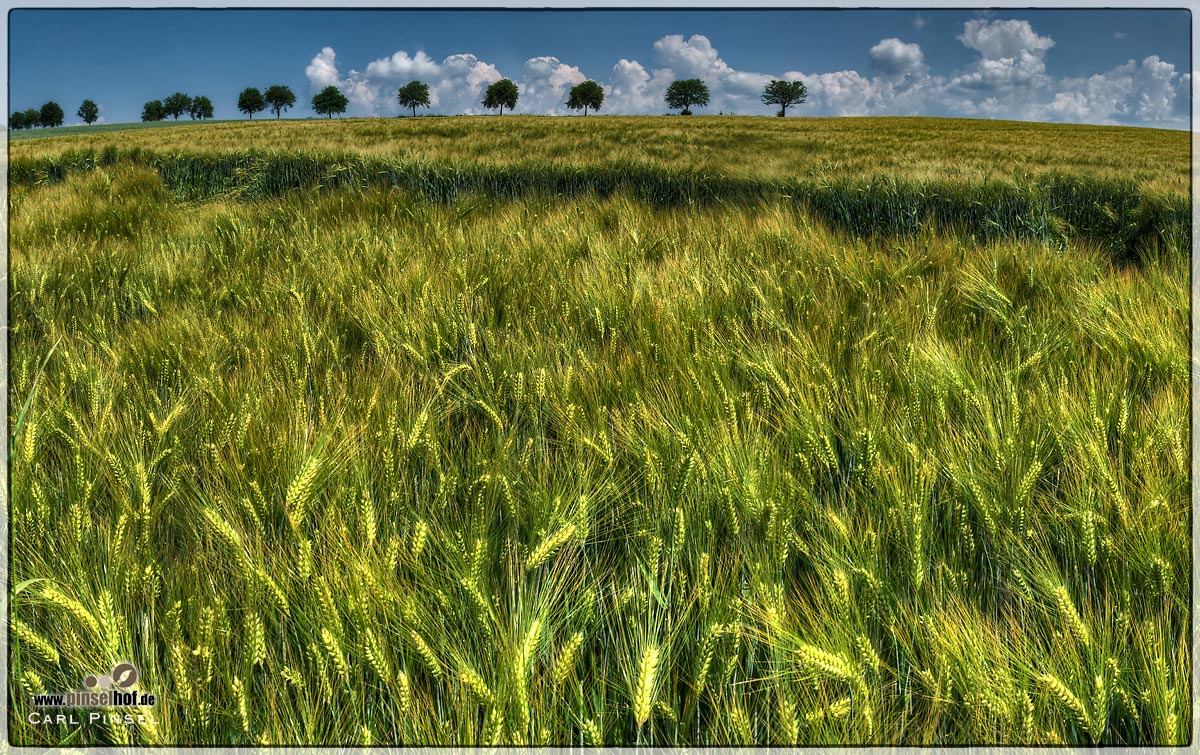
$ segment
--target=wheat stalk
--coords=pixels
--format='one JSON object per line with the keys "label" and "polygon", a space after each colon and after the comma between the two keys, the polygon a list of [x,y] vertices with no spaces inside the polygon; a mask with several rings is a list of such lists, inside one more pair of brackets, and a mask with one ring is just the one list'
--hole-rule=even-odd
{"label": "wheat stalk", "polygon": [[1065,587],[1061,586],[1056,586],[1053,591],[1060,616],[1066,623],[1071,632],[1079,642],[1086,646],[1090,644],[1090,636],[1086,626],[1074,605]]}
{"label": "wheat stalk", "polygon": [[1090,717],[1086,708],[1080,699],[1072,693],[1068,687],[1057,677],[1049,674],[1044,674],[1039,677],[1050,692],[1072,715],[1078,724],[1083,728],[1090,731],[1092,727]]}
{"label": "wheat stalk", "polygon": [[577,662],[580,649],[584,639],[583,631],[579,631],[569,638],[560,651],[553,668],[551,676],[555,687],[561,686],[569,674],[571,674]]}
{"label": "wheat stalk", "polygon": [[300,526],[306,519],[317,476],[319,472],[321,463],[317,456],[311,456],[306,461],[288,488],[285,498],[286,509],[290,518],[294,525]]}
{"label": "wheat stalk", "polygon": [[58,665],[60,657],[59,653],[53,644],[44,638],[22,621],[15,619],[14,624],[17,638],[20,642],[28,645],[38,655],[53,665]]}
{"label": "wheat stalk", "polygon": [[544,564],[555,552],[574,537],[576,530],[575,524],[567,524],[551,535],[543,539],[535,549],[531,552],[526,565],[526,572],[534,571]]}
{"label": "wheat stalk", "polygon": [[653,698],[655,693],[660,654],[659,648],[655,646],[647,646],[642,652],[637,672],[637,682],[633,697],[633,710],[636,723],[640,728],[651,717]]}
{"label": "wheat stalk", "polygon": [[437,656],[421,635],[414,629],[409,632],[419,657],[425,664],[428,671],[433,678],[440,680],[442,673],[442,668]]}

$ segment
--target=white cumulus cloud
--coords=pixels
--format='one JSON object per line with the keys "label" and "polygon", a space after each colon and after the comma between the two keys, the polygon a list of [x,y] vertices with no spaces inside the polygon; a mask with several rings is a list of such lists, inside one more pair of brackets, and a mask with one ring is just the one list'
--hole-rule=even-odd
{"label": "white cumulus cloud", "polygon": [[[1047,72],[1046,60],[1056,43],[1051,37],[1038,33],[1027,20],[980,17],[965,22],[957,39],[977,56],[961,69],[933,74],[920,45],[891,36],[866,49],[870,70],[760,72],[737,69],[722,58],[712,40],[703,34],[662,36],[650,48],[650,66],[634,58],[621,58],[598,80],[607,95],[601,112],[615,114],[651,114],[667,112],[664,94],[673,80],[701,78],[710,90],[710,103],[700,113],[772,114],[775,108],[761,104],[762,88],[773,79],[802,80],[808,88],[808,102],[791,112],[801,115],[953,115],[996,118],[1185,127],[1191,107],[1191,75],[1154,55],[1085,77],[1056,77]],[[480,101],[485,87],[503,77],[496,66],[466,51],[438,60],[421,51],[412,54],[403,50],[369,62],[363,71],[341,73],[335,51],[326,46],[311,61],[305,71],[313,91],[333,83],[349,98],[351,115],[392,115],[400,112],[395,96],[398,87],[416,78],[430,85],[432,113],[483,113]],[[562,115],[569,88],[590,77],[579,67],[555,57],[544,55],[527,58],[515,80],[521,93],[516,112]],[[916,15],[912,24],[919,31],[930,19]]]}
{"label": "white cumulus cloud", "polygon": [[1046,85],[1045,54],[1056,44],[1052,38],[1037,34],[1027,20],[997,20],[973,19],[967,22],[959,39],[965,46],[978,52],[981,56],[972,67],[951,78],[951,85],[960,89],[984,92],[1004,92],[1016,89],[1027,89]]}
{"label": "white cumulus cloud", "polygon": [[1023,51],[1038,53],[1044,53],[1056,44],[1053,39],[1037,34],[1027,20],[998,20],[972,19],[965,23],[963,33],[958,37],[964,45],[981,53],[985,59],[996,60],[1015,57]]}
{"label": "white cumulus cloud", "polygon": [[312,87],[318,91],[329,85],[339,86],[340,82],[336,61],[336,54],[333,48],[326,46],[315,56],[305,70],[305,74]]}
{"label": "white cumulus cloud", "polygon": [[448,56],[439,63],[420,50],[413,56],[402,50],[368,63],[364,71],[350,70],[344,77],[340,74],[334,49],[326,46],[310,63],[305,72],[313,92],[329,85],[337,86],[349,100],[348,113],[352,115],[377,116],[397,114],[400,110],[396,97],[399,86],[413,80],[421,80],[430,86],[431,111],[444,113],[479,112],[482,90],[489,84],[502,78],[494,65],[481,61],[473,54],[461,53]]}
{"label": "white cumulus cloud", "polygon": [[905,43],[897,38],[888,38],[881,41],[869,49],[868,53],[873,67],[885,74],[900,75],[918,72],[925,69],[923,52],[918,44],[912,43]]}
{"label": "white cumulus cloud", "polygon": [[[1032,119],[1101,124],[1180,125],[1181,118],[1186,123],[1186,108],[1190,101],[1190,77],[1186,74],[1181,78],[1173,64],[1162,61],[1158,56],[1150,56],[1139,62],[1131,60],[1106,72],[1083,78],[1066,78],[1058,82],[1053,98],[1048,104],[1030,104],[1021,114]],[[1182,92],[1183,79],[1187,80]]]}
{"label": "white cumulus cloud", "polygon": [[675,80],[698,78],[704,81],[710,92],[709,105],[697,112],[765,113],[769,110],[759,102],[763,87],[774,77],[763,73],[736,70],[719,57],[717,50],[706,36],[697,34],[687,38],[682,35],[668,35],[655,42],[652,49],[653,60],[658,65],[651,72],[637,60],[620,59],[614,67],[606,84],[606,109],[610,112],[639,113],[660,113],[668,111],[664,99],[667,87]]}
{"label": "white cumulus cloud", "polygon": [[527,60],[523,67],[523,77],[519,84],[520,96],[518,103],[521,112],[545,114],[561,114],[566,112],[565,103],[570,87],[583,82],[587,78],[578,67],[566,65],[553,56],[542,56]]}

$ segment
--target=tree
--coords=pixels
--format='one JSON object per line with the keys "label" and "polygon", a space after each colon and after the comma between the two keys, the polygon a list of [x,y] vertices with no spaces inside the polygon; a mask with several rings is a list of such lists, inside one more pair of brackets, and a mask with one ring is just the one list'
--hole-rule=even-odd
{"label": "tree", "polygon": [[266,102],[261,92],[256,88],[248,87],[239,94],[237,105],[239,111],[247,114],[251,120],[254,113],[264,110],[266,106]]}
{"label": "tree", "polygon": [[192,98],[188,113],[192,119],[211,119],[213,116],[213,106],[211,100],[205,96],[198,95]]}
{"label": "tree", "polygon": [[61,107],[55,101],[49,101],[42,106],[39,112],[39,122],[44,127],[51,127],[62,126],[64,119],[64,112]]}
{"label": "tree", "polygon": [[30,108],[24,111],[25,127],[29,129],[36,128],[41,125],[41,117],[40,110],[35,108]]}
{"label": "tree", "polygon": [[98,120],[99,114],[99,107],[95,102],[89,99],[85,99],[80,106],[76,115],[83,120],[86,124],[90,125]]}
{"label": "tree", "polygon": [[312,109],[318,114],[326,114],[331,118],[334,113],[340,114],[345,112],[349,101],[336,86],[329,85],[312,98]]}
{"label": "tree", "polygon": [[22,130],[31,127],[32,124],[29,122],[26,111],[17,111],[12,113],[9,120],[9,126],[11,130]]}
{"label": "tree", "polygon": [[764,89],[761,99],[764,104],[781,106],[776,115],[785,118],[787,107],[804,103],[807,95],[806,86],[800,81],[772,80]]}
{"label": "tree", "polygon": [[146,102],[143,108],[141,119],[144,122],[151,122],[165,120],[168,114],[162,101],[158,100]]}
{"label": "tree", "polygon": [[599,110],[602,105],[605,95],[603,88],[596,81],[588,80],[572,87],[569,92],[569,96],[566,104],[569,109],[576,110],[582,109],[586,117],[588,109]]}
{"label": "tree", "polygon": [[697,78],[678,80],[671,83],[668,88],[665,97],[668,107],[675,109],[681,109],[681,115],[691,115],[690,106],[706,106],[709,101],[709,90],[705,82]]}
{"label": "tree", "polygon": [[410,107],[415,118],[417,106],[430,108],[430,97],[428,85],[420,81],[414,80],[401,87],[398,91],[398,98],[399,104],[403,107]]}
{"label": "tree", "polygon": [[177,92],[172,94],[163,100],[163,105],[166,112],[176,120],[182,115],[189,112],[191,105],[191,97],[181,92]]}
{"label": "tree", "polygon": [[504,108],[514,109],[519,97],[519,90],[516,84],[506,77],[488,86],[482,102],[485,108],[494,109],[499,108],[499,114],[503,114]]}
{"label": "tree", "polygon": [[295,103],[295,95],[289,87],[281,85],[273,85],[266,90],[264,97],[267,104],[276,115],[277,119],[280,117],[281,111],[291,108]]}

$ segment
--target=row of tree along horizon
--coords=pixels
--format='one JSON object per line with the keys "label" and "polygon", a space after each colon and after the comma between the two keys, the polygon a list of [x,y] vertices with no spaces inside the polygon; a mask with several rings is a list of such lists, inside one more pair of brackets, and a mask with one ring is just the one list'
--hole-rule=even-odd
{"label": "row of tree along horizon", "polygon": [[[213,106],[209,98],[177,92],[162,100],[151,100],[144,105],[141,121],[160,121],[172,117],[176,120],[185,113],[195,120],[213,118]],[[253,87],[246,88],[238,96],[237,109],[252,119],[254,114],[270,109],[278,119],[283,112],[295,106],[296,96],[288,86],[272,84],[265,92]],[[706,107],[711,96],[707,85],[702,79],[675,80],[669,85],[664,98],[669,108],[681,111],[681,115],[691,115],[691,107]],[[787,107],[804,103],[807,97],[806,86],[800,81],[773,80],[764,87],[761,99],[762,103],[779,107],[776,115],[785,116]],[[10,127],[15,129],[63,125],[63,111],[56,103],[48,102],[39,110],[30,109],[10,115]],[[572,86],[565,104],[570,110],[600,111],[606,96],[603,87],[592,79]],[[503,113],[505,109],[514,110],[519,99],[519,87],[510,79],[502,79],[488,86],[481,101],[485,108]],[[336,86],[330,85],[318,92],[310,102],[315,113],[329,117],[345,113],[349,100]],[[418,107],[430,108],[431,104],[429,85],[415,79],[400,87],[397,93],[397,101],[403,108],[410,108],[414,117]],[[98,118],[98,105],[86,99],[76,114],[89,125]]]}
{"label": "row of tree along horizon", "polygon": [[[287,86],[273,85],[264,92],[252,87],[244,89],[238,96],[237,109],[252,119],[254,114],[270,108],[279,119],[281,112],[295,106],[295,94]],[[701,78],[672,81],[664,97],[669,108],[681,110],[682,115],[691,115],[691,106],[702,107],[708,105],[710,93],[706,83]],[[807,96],[806,86],[800,81],[773,80],[765,86],[761,99],[764,104],[780,106],[777,115],[785,116],[787,107],[804,103]],[[605,97],[604,88],[594,80],[587,80],[571,87],[565,104],[569,110],[582,110],[585,116],[589,110],[600,111]],[[503,113],[505,109],[514,110],[520,97],[519,87],[511,80],[506,78],[488,85],[481,102],[485,108]],[[311,103],[315,113],[329,117],[344,113],[349,103],[348,98],[335,86],[329,85],[316,94]],[[403,108],[410,108],[414,117],[418,107],[431,108],[430,88],[425,82],[414,80],[400,87],[397,93],[397,101]]]}

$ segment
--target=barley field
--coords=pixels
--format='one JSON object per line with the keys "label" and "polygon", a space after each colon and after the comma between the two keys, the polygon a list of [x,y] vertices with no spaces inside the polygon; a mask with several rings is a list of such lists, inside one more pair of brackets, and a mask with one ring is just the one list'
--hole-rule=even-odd
{"label": "barley field", "polygon": [[620,116],[550,117],[507,115],[369,119],[250,121],[197,124],[145,124],[150,128],[39,138],[41,131],[22,131],[12,157],[49,157],[97,146],[224,155],[245,150],[297,153],[350,154],[388,159],[419,159],[476,165],[584,168],[682,168],[741,177],[802,178],[834,180],[892,175],[912,179],[1019,179],[1058,171],[1131,181],[1157,191],[1190,192],[1189,132],[1154,129],[915,117],[807,118],[694,116],[688,119]]}
{"label": "barley field", "polygon": [[[22,140],[10,146],[10,735],[14,744],[331,745],[1180,745],[1192,742],[1189,134],[1130,129],[913,119],[504,118],[225,124]],[[156,701],[147,720],[31,724],[32,695],[74,690],[118,661],[133,661]]]}

